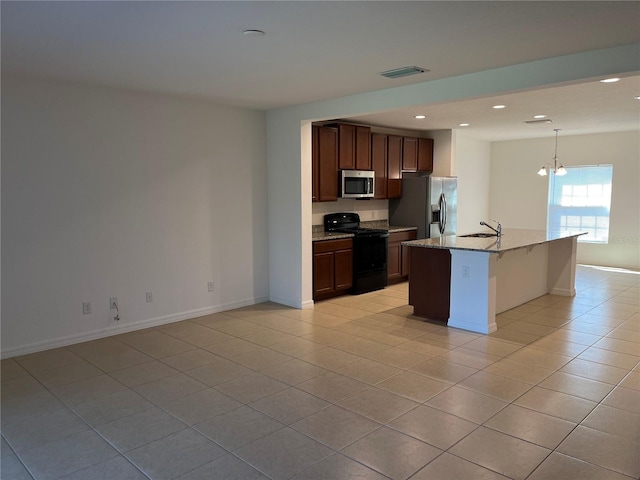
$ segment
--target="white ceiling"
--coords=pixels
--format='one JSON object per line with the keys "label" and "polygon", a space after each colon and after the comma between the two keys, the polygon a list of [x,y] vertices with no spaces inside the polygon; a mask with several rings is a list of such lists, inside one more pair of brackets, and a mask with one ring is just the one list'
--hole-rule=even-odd
{"label": "white ceiling", "polygon": [[[640,76],[630,76],[612,84],[604,84],[596,80],[580,84],[517,93],[423,107],[419,106],[377,114],[366,115],[345,120],[367,124],[413,130],[458,129],[473,138],[490,141],[545,137],[554,135],[553,129],[560,129],[562,135],[600,133],[633,130],[640,130],[640,101],[633,99],[640,93]],[[552,123],[525,124],[525,121],[536,120],[533,115],[546,115]],[[505,109],[495,110],[492,105],[506,105]],[[426,115],[426,119],[418,120],[413,117],[422,114]],[[459,123],[468,123],[469,127],[460,127]]]}
{"label": "white ceiling", "polygon": [[[640,2],[540,1],[354,2],[299,1],[295,2],[170,2],[142,1],[118,2],[1,2],[2,71],[51,77],[112,86],[199,97],[223,104],[256,109],[269,109],[444,78],[563,55],[640,42]],[[468,135],[489,140],[551,135],[556,127],[571,133],[640,129],[640,102],[632,98],[640,94],[640,76],[627,76],[620,83],[605,85],[595,82],[503,96],[376,114],[352,120],[405,129],[456,128],[460,122],[469,122]],[[394,80],[381,77],[378,72],[414,64],[431,70],[423,74]],[[554,124],[528,126],[522,122],[539,113],[550,115]],[[244,37],[241,31],[251,28],[265,30],[265,37]],[[498,112],[487,107],[499,102],[507,104],[507,108]],[[429,116],[420,123],[411,117],[419,112]]]}

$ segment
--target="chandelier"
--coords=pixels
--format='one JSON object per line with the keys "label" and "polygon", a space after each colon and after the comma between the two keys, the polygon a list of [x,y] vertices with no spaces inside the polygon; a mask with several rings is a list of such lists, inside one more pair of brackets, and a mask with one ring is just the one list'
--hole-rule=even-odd
{"label": "chandelier", "polygon": [[[567,171],[563,165],[558,162],[557,154],[558,144],[558,133],[560,129],[554,129],[555,133],[555,150],[553,160],[553,173],[558,176],[566,175]],[[537,174],[541,176],[548,176],[548,170],[547,166],[551,167],[551,163],[545,163],[540,169]]]}

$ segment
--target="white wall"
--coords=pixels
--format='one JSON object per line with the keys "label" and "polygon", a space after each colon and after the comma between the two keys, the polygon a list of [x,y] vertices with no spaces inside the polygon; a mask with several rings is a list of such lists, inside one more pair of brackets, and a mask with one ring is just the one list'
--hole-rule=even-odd
{"label": "white wall", "polygon": [[455,156],[453,175],[458,176],[458,202],[457,233],[462,234],[477,232],[487,230],[478,223],[483,220],[488,222],[490,218],[489,213],[491,156],[491,146],[490,142],[473,139],[466,136],[461,131],[453,131],[453,140]]}
{"label": "white wall", "polygon": [[[265,115],[261,112],[221,107],[196,100],[2,75],[2,356],[32,351],[158,323],[167,322],[262,301],[269,297]],[[121,321],[115,324],[107,307],[111,296],[119,298]],[[91,301],[93,314],[82,315],[82,301]],[[207,281],[215,281],[215,292],[207,292]],[[153,303],[145,302],[145,292],[153,292]]]}
{"label": "white wall", "polygon": [[[558,136],[558,159],[566,166],[613,164],[613,174],[609,243],[605,245],[579,242],[577,259],[579,263],[640,269],[640,131],[573,136]],[[546,229],[548,185],[550,177],[541,177],[535,174],[542,164],[551,160],[554,152],[554,137],[491,143],[491,189],[490,212],[492,218],[500,219],[504,227]]]}

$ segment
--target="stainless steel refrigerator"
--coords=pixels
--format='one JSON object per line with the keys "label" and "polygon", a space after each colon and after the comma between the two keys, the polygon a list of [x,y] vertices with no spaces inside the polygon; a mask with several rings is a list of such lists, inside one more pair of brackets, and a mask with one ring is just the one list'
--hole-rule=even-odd
{"label": "stainless steel refrigerator", "polygon": [[457,226],[457,177],[436,177],[404,173],[402,180],[402,199],[389,200],[389,223],[393,226],[418,226],[417,238],[430,238],[456,234]]}

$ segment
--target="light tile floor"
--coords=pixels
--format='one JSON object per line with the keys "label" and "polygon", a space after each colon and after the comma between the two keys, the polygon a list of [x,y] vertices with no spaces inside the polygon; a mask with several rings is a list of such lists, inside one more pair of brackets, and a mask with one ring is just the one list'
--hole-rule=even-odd
{"label": "light tile floor", "polygon": [[268,303],[2,361],[1,479],[223,479],[478,479],[627,479],[640,477],[640,274],[582,266],[578,267],[576,298],[544,296],[498,316],[499,330],[488,337],[424,322],[411,315],[405,283],[360,296],[347,296],[316,304],[314,310],[296,310]]}

